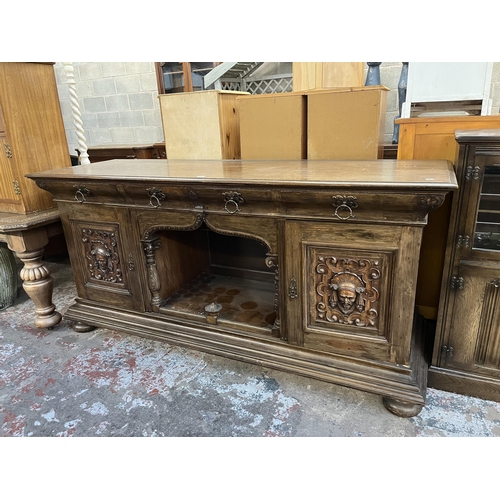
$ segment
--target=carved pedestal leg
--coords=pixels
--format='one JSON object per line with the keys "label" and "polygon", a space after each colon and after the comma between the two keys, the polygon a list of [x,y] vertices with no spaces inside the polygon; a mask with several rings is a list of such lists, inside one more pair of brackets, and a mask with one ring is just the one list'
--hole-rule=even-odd
{"label": "carved pedestal leg", "polygon": [[422,405],[411,403],[407,403],[391,398],[387,397],[383,397],[383,403],[387,410],[399,417],[408,418],[418,415],[424,406]]}
{"label": "carved pedestal leg", "polygon": [[35,326],[39,328],[51,328],[58,324],[62,318],[60,313],[55,310],[55,306],[52,302],[53,284],[53,280],[48,269],[43,264],[41,260],[44,250],[40,249],[35,251],[25,252],[16,252],[17,257],[25,264],[20,273],[24,289],[35,305],[36,318],[34,322]]}

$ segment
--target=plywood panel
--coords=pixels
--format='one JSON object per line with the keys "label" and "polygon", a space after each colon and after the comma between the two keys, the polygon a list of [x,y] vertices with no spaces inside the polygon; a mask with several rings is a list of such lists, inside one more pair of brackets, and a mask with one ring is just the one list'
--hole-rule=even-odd
{"label": "plywood panel", "polygon": [[238,101],[240,120],[241,159],[306,159],[306,107],[305,96],[301,93],[279,94],[239,97]]}
{"label": "plywood panel", "polygon": [[339,87],[356,87],[363,86],[364,72],[364,62],[295,62],[292,64],[293,86],[293,92],[297,91],[334,88]]}
{"label": "plywood panel", "polygon": [[313,89],[317,89],[317,82],[322,81],[317,78],[316,72],[321,70],[321,63],[309,62],[294,62],[292,65],[292,74],[293,92],[297,91]]}
{"label": "plywood panel", "polygon": [[323,63],[322,88],[347,87],[356,87],[363,86],[364,72],[364,62],[343,62],[341,63]]}
{"label": "plywood panel", "polygon": [[308,122],[307,141],[308,159],[377,159],[383,157],[383,143],[385,120],[387,88],[381,86],[365,87],[362,92],[353,89],[307,93]]}
{"label": "plywood panel", "polygon": [[240,123],[239,112],[236,100],[238,94],[218,94],[219,118],[219,124],[221,147],[221,157],[224,159],[241,159],[240,133]]}

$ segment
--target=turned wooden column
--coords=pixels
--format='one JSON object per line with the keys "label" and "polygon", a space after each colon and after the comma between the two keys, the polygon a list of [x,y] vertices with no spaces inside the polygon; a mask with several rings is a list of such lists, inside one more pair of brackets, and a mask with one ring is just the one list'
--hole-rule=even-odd
{"label": "turned wooden column", "polygon": [[23,288],[31,299],[35,305],[36,318],[34,322],[35,326],[42,328],[50,328],[61,322],[61,314],[55,310],[55,306],[52,302],[53,286],[53,280],[47,267],[43,264],[42,259],[44,248],[41,248],[34,251],[22,252],[15,252],[17,257],[25,264],[19,275],[23,281]]}
{"label": "turned wooden column", "polygon": [[44,249],[49,240],[49,235],[61,233],[58,210],[55,209],[28,215],[14,214],[2,214],[0,218],[0,240],[5,241],[12,252],[23,262],[24,266],[20,273],[24,289],[34,304],[36,317],[34,323],[37,328],[52,328],[61,321],[61,314],[57,311],[52,301],[53,287],[53,279],[48,268],[44,264],[42,260]]}

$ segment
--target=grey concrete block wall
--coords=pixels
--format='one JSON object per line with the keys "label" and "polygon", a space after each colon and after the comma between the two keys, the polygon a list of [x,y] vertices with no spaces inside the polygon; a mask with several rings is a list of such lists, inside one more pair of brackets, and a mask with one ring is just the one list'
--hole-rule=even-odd
{"label": "grey concrete block wall", "polygon": [[[153,62],[73,62],[74,73],[87,146],[131,144],[152,144],[164,140],[157,88],[155,68]],[[387,103],[385,130],[385,143],[391,143],[394,129],[394,119],[399,113],[398,93],[397,89],[402,67],[402,62],[382,62],[380,68],[381,84],[389,88]],[[58,87],[70,154],[74,155],[78,145],[63,63],[56,63],[55,68]],[[494,62],[490,97],[492,101],[492,114],[500,114],[500,62]]]}
{"label": "grey concrete block wall", "polygon": [[[114,145],[153,144],[164,140],[158,97],[155,68],[153,62],[73,62],[75,83],[87,147],[102,145]],[[59,62],[55,64],[56,78],[70,154],[77,155],[78,143],[63,63]]]}

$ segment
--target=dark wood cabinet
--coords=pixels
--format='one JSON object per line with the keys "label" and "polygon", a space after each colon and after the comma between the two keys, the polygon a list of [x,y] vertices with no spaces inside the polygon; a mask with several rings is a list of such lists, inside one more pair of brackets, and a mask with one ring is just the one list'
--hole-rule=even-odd
{"label": "dark wood cabinet", "polygon": [[163,94],[183,92],[188,92],[205,90],[203,78],[208,73],[219,63],[209,62],[155,62],[158,90],[159,94]]}
{"label": "dark wood cabinet", "polygon": [[[166,159],[165,142],[161,143],[148,144],[116,145],[102,145],[92,146],[88,148],[87,152],[89,156],[89,161],[93,163],[116,159]],[[76,150],[79,156],[80,152]]]}
{"label": "dark wood cabinet", "polygon": [[460,147],[456,170],[460,188],[454,197],[443,279],[433,361],[429,377],[430,385],[440,389],[500,401],[500,130],[456,131],[456,139]]}
{"label": "dark wood cabinet", "polygon": [[380,394],[388,410],[405,418],[417,414],[425,403],[427,368],[418,331],[413,328],[416,284],[421,237],[429,212],[439,206],[457,183],[449,161],[320,161],[162,160],[113,160],[106,162],[30,175],[40,187],[52,193],[59,206],[79,296],[64,317],[75,322],[77,332],[99,326],[117,329]]}

